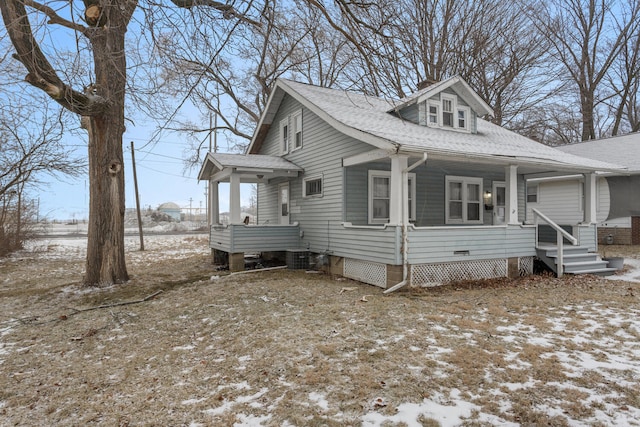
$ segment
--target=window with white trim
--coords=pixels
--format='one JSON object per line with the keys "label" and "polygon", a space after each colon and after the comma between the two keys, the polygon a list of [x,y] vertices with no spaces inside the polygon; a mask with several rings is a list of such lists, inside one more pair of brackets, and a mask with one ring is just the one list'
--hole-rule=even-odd
{"label": "window with white trim", "polygon": [[313,177],[303,178],[303,197],[322,197],[323,193],[323,183],[322,176],[311,176]]}
{"label": "window with white trim", "polygon": [[[471,121],[473,118],[471,109],[467,106],[458,104],[458,97],[454,95],[442,93],[440,96],[440,100],[432,99],[425,101],[424,113],[426,117],[426,125],[433,127],[444,127],[469,132],[471,131]],[[422,120],[420,124],[425,124]]]}
{"label": "window with white trim", "polygon": [[303,133],[302,110],[299,110],[292,115],[293,146],[292,150],[296,150],[302,148],[303,140]]}
{"label": "window with white trim", "polygon": [[[368,200],[369,210],[369,223],[385,223],[389,222],[390,214],[390,195],[391,174],[389,171],[369,170]],[[415,173],[408,173],[408,203],[407,207],[410,221],[415,221],[416,212],[415,214],[416,187],[415,182],[416,177]]]}
{"label": "window with white trim", "polygon": [[445,220],[447,224],[482,224],[483,220],[482,197],[482,191],[483,183],[482,178],[451,176],[447,176],[445,180],[445,197],[446,201],[445,212]]}
{"label": "window with white trim", "polygon": [[280,133],[281,149],[284,154],[289,153],[289,122],[288,117],[280,121]]}
{"label": "window with white trim", "polygon": [[438,126],[439,122],[439,105],[435,103],[429,102],[428,105],[428,125],[431,126]]}
{"label": "window with white trim", "polygon": [[457,110],[457,128],[461,129],[468,130],[468,126],[469,122],[468,122],[470,114],[470,110],[468,108],[464,107],[458,107]]}
{"label": "window with white trim", "polygon": [[454,127],[454,113],[455,97],[446,96],[443,93],[442,98],[442,125],[446,127]]}
{"label": "window with white trim", "polygon": [[526,190],[527,194],[527,203],[537,203],[538,201],[538,188],[539,190],[538,184],[527,184]]}

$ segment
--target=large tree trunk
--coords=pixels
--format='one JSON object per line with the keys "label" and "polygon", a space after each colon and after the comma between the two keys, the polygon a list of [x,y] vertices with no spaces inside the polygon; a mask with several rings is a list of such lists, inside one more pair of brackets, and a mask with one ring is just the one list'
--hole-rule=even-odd
{"label": "large tree trunk", "polygon": [[122,137],[125,130],[124,119],[126,77],[125,34],[128,18],[119,13],[115,7],[106,13],[108,25],[104,25],[90,36],[93,49],[96,83],[89,91],[111,101],[105,113],[83,118],[89,134],[88,156],[89,160],[90,202],[85,285],[96,285],[120,283],[128,280],[124,251],[124,217],[125,205]]}

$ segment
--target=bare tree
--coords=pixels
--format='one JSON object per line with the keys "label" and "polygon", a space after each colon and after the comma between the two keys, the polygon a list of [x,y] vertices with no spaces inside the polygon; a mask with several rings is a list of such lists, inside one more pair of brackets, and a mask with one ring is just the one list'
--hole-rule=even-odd
{"label": "bare tree", "polygon": [[614,95],[608,103],[610,112],[613,118],[613,123],[611,131],[611,135],[615,136],[622,132],[628,131],[635,132],[640,129],[640,25],[635,30],[625,41],[607,79],[607,83]]}
{"label": "bare tree", "polygon": [[[124,178],[122,136],[125,129],[125,97],[128,89],[125,35],[138,6],[138,0],[87,0],[57,4],[55,10],[47,1],[25,0],[3,0],[0,5],[5,28],[15,50],[15,56],[27,71],[26,82],[48,94],[51,99],[81,117],[88,136],[88,149],[90,192],[90,201],[85,285],[120,283],[128,280],[124,254]],[[60,55],[59,46],[44,46],[38,37],[45,31],[55,31],[56,41],[64,40],[69,45],[76,45],[80,54],[84,48],[91,56],[90,73],[74,80],[76,62],[65,55]],[[210,8],[235,21],[249,21],[233,6],[210,0],[172,0],[173,8],[191,9],[195,7]],[[166,4],[149,0],[146,4],[146,8],[168,8]],[[32,20],[38,24],[32,27]],[[73,86],[84,83],[83,87]]]}
{"label": "bare tree", "polygon": [[3,94],[5,102],[0,109],[0,256],[16,249],[20,249],[27,236],[31,219],[38,215],[27,202],[27,190],[41,188],[43,175],[56,176],[64,175],[77,177],[85,168],[84,162],[74,157],[70,150],[64,147],[62,140],[66,113],[59,108],[50,109],[46,106],[42,107],[42,96],[37,99],[29,98],[28,94],[20,94],[17,100],[9,94]]}
{"label": "bare tree", "polygon": [[[326,23],[318,11],[302,2],[296,5],[292,3],[267,2],[261,10],[260,25],[240,28],[221,40],[220,36],[197,27],[156,29],[158,64],[163,70],[162,77],[163,85],[171,96],[187,98],[201,113],[198,121],[193,118],[178,120],[167,129],[186,133],[192,137],[191,151],[188,157],[189,166],[198,165],[212,132],[222,133],[231,143],[231,150],[239,151],[245,148],[262,113],[276,80],[282,77],[295,79],[323,86],[333,86],[346,82],[345,71],[352,56],[344,38]],[[179,32],[191,42],[175,45],[172,38],[158,35]]]}
{"label": "bare tree", "polygon": [[595,139],[599,136],[596,132],[596,110],[611,94],[604,90],[603,83],[626,42],[637,28],[640,4],[634,0],[623,2],[615,2],[607,0],[555,0],[548,2],[544,13],[536,12],[530,14],[550,44],[553,56],[562,67],[564,78],[573,85],[580,108],[581,120],[581,140]]}

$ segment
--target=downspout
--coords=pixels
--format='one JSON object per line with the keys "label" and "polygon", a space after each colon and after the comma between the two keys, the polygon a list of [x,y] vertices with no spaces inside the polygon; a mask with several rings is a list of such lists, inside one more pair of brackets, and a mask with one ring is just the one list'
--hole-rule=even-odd
{"label": "downspout", "polygon": [[427,162],[427,153],[424,152],[421,160],[420,160],[409,166],[402,171],[402,185],[403,189],[401,201],[402,205],[402,252],[403,274],[403,280],[390,288],[383,291],[383,294],[388,294],[401,288],[407,284],[408,272],[408,213],[406,213],[408,198],[407,184],[408,180],[408,174],[410,171]]}

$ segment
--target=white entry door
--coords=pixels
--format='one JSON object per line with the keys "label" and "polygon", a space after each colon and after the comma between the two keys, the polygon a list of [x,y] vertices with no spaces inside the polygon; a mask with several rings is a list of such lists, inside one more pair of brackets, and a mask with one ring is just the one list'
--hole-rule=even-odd
{"label": "white entry door", "polygon": [[492,190],[493,190],[493,224],[496,225],[504,224],[506,219],[506,186],[504,182],[494,182]]}
{"label": "white entry door", "polygon": [[287,182],[279,185],[278,196],[278,208],[279,224],[289,224],[289,188],[289,183]]}

